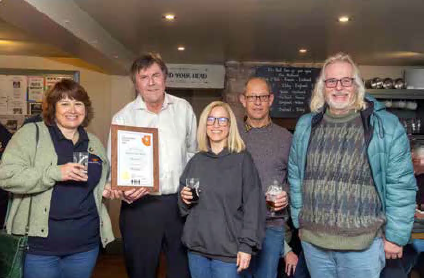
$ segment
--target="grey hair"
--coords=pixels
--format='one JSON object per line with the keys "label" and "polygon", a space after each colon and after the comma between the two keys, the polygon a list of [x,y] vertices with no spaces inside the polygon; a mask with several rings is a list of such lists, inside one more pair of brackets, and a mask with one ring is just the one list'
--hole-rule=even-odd
{"label": "grey hair", "polygon": [[325,87],[324,83],[325,77],[325,70],[328,65],[338,62],[345,62],[351,65],[353,70],[353,76],[356,87],[356,95],[354,99],[351,104],[354,109],[359,111],[366,108],[366,104],[364,100],[365,94],[365,87],[359,71],[357,66],[349,55],[345,53],[340,52],[326,59],[323,66],[319,77],[316,82],[315,87],[313,91],[311,100],[310,107],[311,112],[317,113],[321,111],[325,104],[324,91]]}

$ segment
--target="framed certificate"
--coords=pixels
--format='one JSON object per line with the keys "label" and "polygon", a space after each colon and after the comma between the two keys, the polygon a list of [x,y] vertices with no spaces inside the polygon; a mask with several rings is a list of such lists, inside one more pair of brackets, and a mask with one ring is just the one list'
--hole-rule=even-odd
{"label": "framed certificate", "polygon": [[158,139],[158,130],[155,128],[149,128],[115,125],[111,125],[111,146],[112,180],[111,178],[112,189],[121,190],[125,191],[130,189],[143,187],[147,188],[152,192],[159,192],[159,162]]}

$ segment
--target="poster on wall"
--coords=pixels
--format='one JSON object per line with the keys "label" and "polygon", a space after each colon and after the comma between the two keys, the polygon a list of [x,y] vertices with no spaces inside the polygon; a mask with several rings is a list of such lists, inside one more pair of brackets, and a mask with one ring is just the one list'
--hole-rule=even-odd
{"label": "poster on wall", "polygon": [[7,114],[11,114],[15,115],[17,114],[21,115],[26,114],[26,108],[27,80],[27,76],[11,75],[7,77],[7,85],[6,89],[8,90],[7,97]]}
{"label": "poster on wall", "polygon": [[7,114],[7,97],[0,96],[0,114]]}
{"label": "poster on wall", "polygon": [[72,75],[49,75],[45,77],[45,92],[47,92],[58,82],[64,79],[69,79],[73,80],[74,79]]}
{"label": "poster on wall", "polygon": [[14,115],[25,115],[27,112],[26,106],[27,106],[26,102],[21,101],[9,100],[8,99],[7,106],[7,114]]}
{"label": "poster on wall", "polygon": [[56,71],[34,70],[14,70],[15,74],[9,74],[10,70],[6,69],[0,73],[0,117],[2,117],[0,121],[5,125],[13,132],[22,125],[25,117],[30,117],[31,115],[40,114],[42,110],[42,103],[46,89],[51,87],[57,82],[64,79],[79,80],[79,73],[76,71]]}
{"label": "poster on wall", "polygon": [[14,133],[21,127],[25,119],[25,116],[23,115],[0,115],[0,123],[7,128],[9,132]]}
{"label": "poster on wall", "polygon": [[28,79],[28,101],[33,102],[42,102],[44,91],[44,77],[38,76],[29,76]]}

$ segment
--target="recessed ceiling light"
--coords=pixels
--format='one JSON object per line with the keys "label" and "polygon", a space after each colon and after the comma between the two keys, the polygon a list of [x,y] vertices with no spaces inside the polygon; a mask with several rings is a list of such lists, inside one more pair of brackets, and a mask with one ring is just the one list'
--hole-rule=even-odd
{"label": "recessed ceiling light", "polygon": [[178,49],[178,51],[184,51],[185,49],[185,47],[184,46],[180,46],[176,49]]}
{"label": "recessed ceiling light", "polygon": [[176,18],[177,17],[173,14],[167,14],[163,15],[163,18],[168,21],[174,21]]}
{"label": "recessed ceiling light", "polygon": [[302,53],[307,53],[307,49],[299,49],[299,52]]}
{"label": "recessed ceiling light", "polygon": [[114,58],[117,59],[120,57],[117,55],[113,55]]}
{"label": "recessed ceiling light", "polygon": [[338,18],[338,21],[342,23],[346,23],[350,21],[350,18],[347,16],[342,16]]}

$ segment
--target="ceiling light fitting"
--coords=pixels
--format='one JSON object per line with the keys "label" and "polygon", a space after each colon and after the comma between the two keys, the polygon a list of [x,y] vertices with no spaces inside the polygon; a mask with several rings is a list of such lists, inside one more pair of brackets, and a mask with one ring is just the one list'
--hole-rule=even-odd
{"label": "ceiling light fitting", "polygon": [[185,49],[185,47],[184,46],[180,46],[176,49],[178,49],[178,51],[184,51]]}
{"label": "ceiling light fitting", "polygon": [[163,18],[164,19],[168,21],[174,21],[176,18],[177,17],[173,14],[166,14],[162,16]]}
{"label": "ceiling light fitting", "polygon": [[350,18],[347,16],[342,16],[338,18],[338,21],[342,23],[346,23],[350,21]]}

